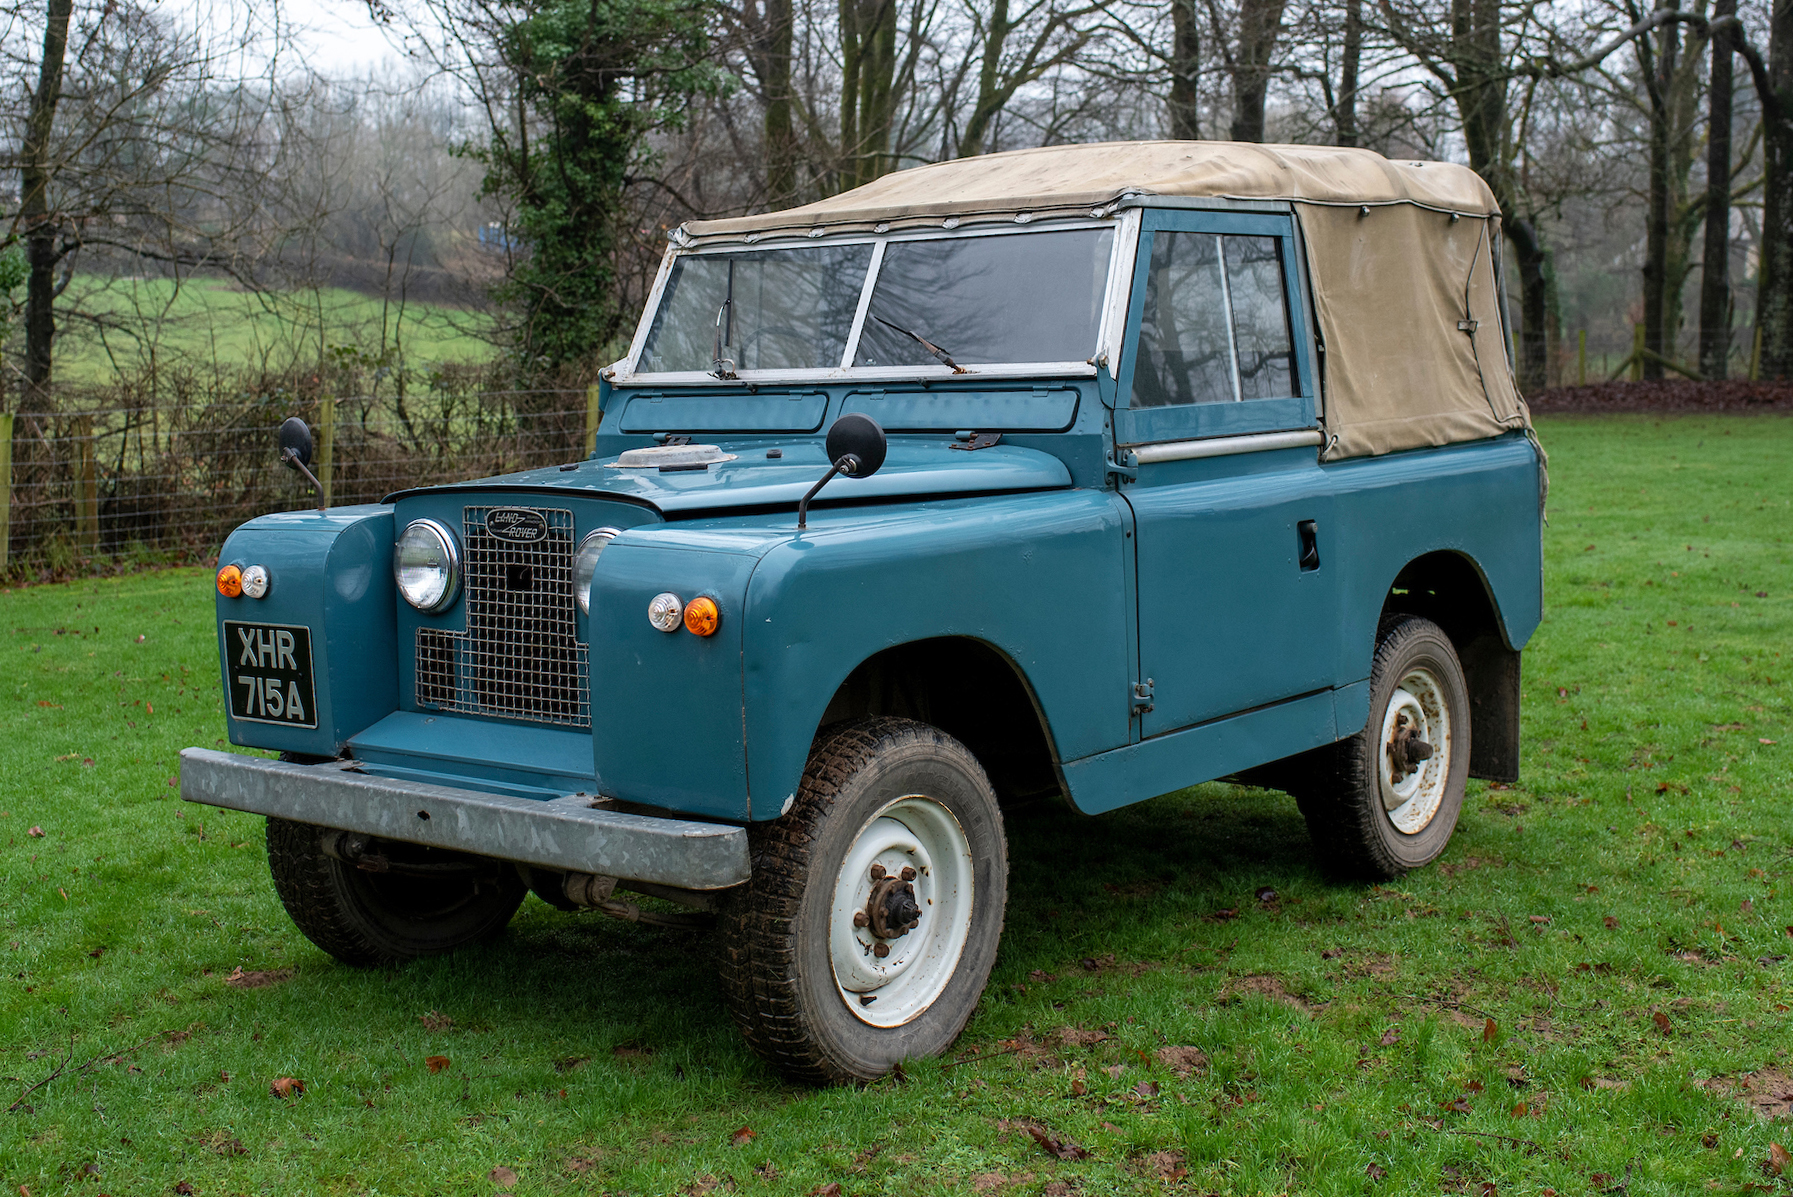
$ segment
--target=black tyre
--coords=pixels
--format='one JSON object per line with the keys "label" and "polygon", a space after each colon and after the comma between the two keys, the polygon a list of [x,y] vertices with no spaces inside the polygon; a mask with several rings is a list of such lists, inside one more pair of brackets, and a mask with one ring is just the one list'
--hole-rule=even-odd
{"label": "black tyre", "polygon": [[1423,618],[1408,616],[1387,619],[1381,627],[1371,672],[1369,717],[1364,731],[1312,755],[1309,774],[1296,793],[1322,864],[1342,875],[1388,879],[1431,862],[1445,850],[1460,816],[1470,757],[1470,708],[1463,670],[1450,640],[1438,626]]}
{"label": "black tyre", "polygon": [[269,817],[267,843],[270,870],[280,899],[301,932],[322,950],[351,965],[368,966],[449,952],[460,946],[494,936],[505,927],[527,891],[513,868],[500,862],[399,843],[378,844],[388,871],[374,872],[340,861],[321,850],[325,828]]}
{"label": "black tyre", "polygon": [[834,1084],[875,1080],[906,1059],[935,1055],[949,1048],[974,1012],[995,961],[1006,904],[1007,848],[998,801],[979,762],[960,742],[932,727],[904,719],[876,718],[832,728],[817,739],[792,808],[779,819],[749,827],[754,873],[722,917],[721,974],[730,1009],[750,1045],[786,1076],[805,1083]]}

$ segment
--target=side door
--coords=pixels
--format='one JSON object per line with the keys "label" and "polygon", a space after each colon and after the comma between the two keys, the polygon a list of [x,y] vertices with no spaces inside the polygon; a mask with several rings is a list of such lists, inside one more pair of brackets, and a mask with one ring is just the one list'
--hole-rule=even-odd
{"label": "side door", "polygon": [[1145,738],[1325,689],[1333,684],[1336,554],[1325,476],[1320,467],[1314,353],[1291,214],[1149,208],[1143,215],[1115,415],[1117,460],[1135,462],[1138,474],[1121,488],[1136,520],[1139,676],[1152,682],[1150,698],[1136,698],[1136,735]]}

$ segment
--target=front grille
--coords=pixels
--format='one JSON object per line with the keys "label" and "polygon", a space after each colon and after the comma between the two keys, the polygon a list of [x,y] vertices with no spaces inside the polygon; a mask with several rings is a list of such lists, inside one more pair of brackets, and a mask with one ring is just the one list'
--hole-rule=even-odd
{"label": "front grille", "polygon": [[505,717],[573,727],[590,727],[588,648],[575,639],[572,571],[575,548],[572,512],[565,510],[533,508],[547,523],[547,537],[532,543],[513,543],[490,534],[485,523],[494,506],[464,507],[463,535],[466,632],[419,628],[416,647],[416,692],[419,706],[448,712]]}

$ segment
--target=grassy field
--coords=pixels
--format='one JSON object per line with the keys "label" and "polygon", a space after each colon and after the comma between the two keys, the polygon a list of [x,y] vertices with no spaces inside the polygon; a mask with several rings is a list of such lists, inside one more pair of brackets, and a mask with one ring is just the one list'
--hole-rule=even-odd
{"label": "grassy field", "polygon": [[0,1104],[0,1180],[8,1194],[822,1193],[1625,1194],[1788,1192],[1770,1145],[1793,1146],[1793,986],[1789,761],[1793,759],[1792,420],[1612,418],[1545,422],[1553,473],[1545,622],[1526,653],[1524,782],[1510,788],[1474,783],[1455,842],[1441,862],[1386,888],[1331,884],[1315,870],[1294,802],[1269,792],[1209,784],[1094,820],[1043,807],[1010,818],[1014,884],[1003,954],[985,1000],[954,1054],[863,1090],[806,1091],[783,1085],[740,1044],[718,1000],[702,941],[529,904],[495,946],[383,973],[343,968],[298,936],[270,890],[258,819],[178,803],[173,786],[178,748],[222,742],[207,576],[189,570],[0,593]]}
{"label": "grassy field", "polygon": [[[217,279],[188,280],[177,289],[166,279],[108,279],[78,275],[63,303],[95,318],[78,324],[58,345],[58,376],[73,381],[105,381],[120,371],[128,373],[148,362],[151,339],[159,361],[276,363],[317,358],[320,324],[328,347],[348,346],[376,357],[383,346],[399,345],[407,362],[414,366],[444,361],[483,360],[491,348],[474,334],[489,321],[479,314],[422,302],[386,305],[377,297],[341,288],[277,295],[252,295]],[[118,323],[136,336],[109,329]]]}

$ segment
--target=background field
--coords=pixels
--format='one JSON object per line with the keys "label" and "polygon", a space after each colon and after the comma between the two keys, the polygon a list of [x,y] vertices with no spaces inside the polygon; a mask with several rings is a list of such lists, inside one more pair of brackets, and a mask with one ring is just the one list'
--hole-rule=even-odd
{"label": "background field", "polygon": [[219,279],[188,279],[178,287],[170,280],[76,276],[63,300],[90,318],[74,323],[70,337],[59,343],[58,377],[70,383],[103,382],[118,376],[134,377],[151,364],[152,345],[156,364],[234,362],[283,368],[290,362],[318,359],[320,336],[325,348],[352,347],[378,365],[383,350],[416,368],[446,361],[481,361],[491,356],[491,346],[477,335],[490,327],[490,316],[435,303],[384,301],[378,296],[335,286],[290,293],[250,293]]}
{"label": "background field", "polygon": [[[1781,417],[1544,420],[1553,465],[1545,622],[1526,654],[1524,783],[1507,789],[1474,784],[1455,843],[1440,864],[1384,888],[1330,883],[1315,870],[1295,804],[1279,794],[1212,783],[1094,820],[1042,805],[1010,817],[1014,884],[1003,953],[987,997],[954,1054],[864,1090],[806,1091],[784,1086],[744,1049],[721,1008],[701,940],[553,911],[532,898],[499,944],[390,972],[355,972],[325,957],[294,931],[268,885],[258,819],[179,804],[173,786],[178,748],[222,741],[208,577],[198,569],[0,592],[0,1105],[0,1183],[32,1193],[813,1193],[1073,1192],[1670,1194],[1788,1190],[1764,1163],[1789,1138],[1793,832],[1789,825],[1793,421]],[[1026,1131],[1031,1122],[1089,1153],[1061,1160]],[[303,1081],[303,1095],[271,1095],[281,1077]]]}

